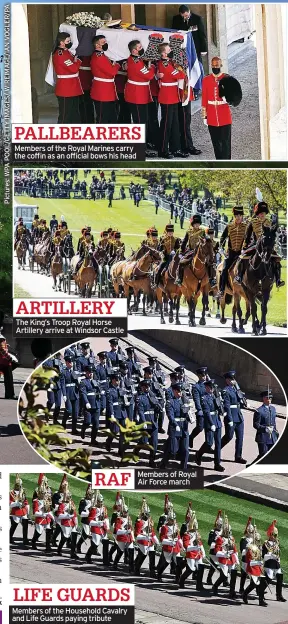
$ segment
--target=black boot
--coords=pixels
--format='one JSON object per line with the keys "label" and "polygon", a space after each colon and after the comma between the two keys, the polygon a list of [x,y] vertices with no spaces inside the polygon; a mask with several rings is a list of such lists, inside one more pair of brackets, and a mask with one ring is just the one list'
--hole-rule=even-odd
{"label": "black boot", "polygon": [[203,591],[204,589],[203,582],[204,566],[204,565],[199,564],[201,565],[198,565],[197,575],[196,584],[196,590],[199,591]]}
{"label": "black boot", "polygon": [[67,423],[69,417],[70,416],[65,414],[62,419],[62,423],[61,423],[64,429],[66,429]]}
{"label": "black boot", "polygon": [[186,565],[186,568],[182,574],[180,579],[179,582],[179,587],[180,589],[184,589],[185,587],[185,582],[190,575],[191,573],[191,571],[188,565]]}
{"label": "black boot", "polygon": [[80,538],[77,543],[76,550],[76,552],[80,554],[81,552],[81,547],[84,542],[85,544],[86,539],[83,538],[83,531],[82,534]]}
{"label": "black boot", "polygon": [[240,284],[242,284],[244,273],[246,268],[246,264],[245,261],[241,260],[240,260],[238,264],[237,269],[236,275],[234,279],[234,281]]}
{"label": "black boot", "polygon": [[23,544],[25,545],[29,545],[30,543],[30,541],[28,539],[28,519],[24,519],[22,520],[23,536]]}
{"label": "black boot", "polygon": [[81,439],[83,439],[84,441],[85,437],[85,433],[87,426],[85,423],[83,423],[81,429]]}
{"label": "black boot", "polygon": [[236,569],[232,569],[230,575],[230,583],[229,598],[234,599],[237,597],[236,591],[235,590],[237,575],[237,571]]}
{"label": "black boot", "polygon": [[279,262],[273,262],[272,265],[275,278],[275,280],[277,288],[281,287],[285,285],[285,281],[281,280],[281,266]]}
{"label": "black boot", "polygon": [[10,534],[10,544],[15,544],[15,540],[13,538],[15,532],[18,525],[13,519],[11,519]]}
{"label": "black boot", "polygon": [[161,582],[162,580],[162,576],[164,572],[168,565],[168,563],[165,558],[163,554],[163,552],[160,557],[156,571],[157,575],[157,580]]}
{"label": "black boot", "polygon": [[252,580],[250,583],[244,591],[243,594],[243,600],[245,604],[248,604],[248,596],[250,592],[254,589],[255,585],[255,584]]}
{"label": "black boot", "polygon": [[46,529],[46,537],[45,552],[47,553],[51,553],[52,551],[51,545],[52,533],[52,529]]}
{"label": "black boot", "polygon": [[77,535],[78,535],[76,531],[71,533],[71,545],[70,558],[77,560],[79,559],[78,555],[76,553]]}
{"label": "black boot", "polygon": [[140,572],[141,566],[143,563],[146,557],[139,549],[135,562],[134,567],[134,573],[136,576],[140,576]]}
{"label": "black boot", "polygon": [[218,589],[220,586],[220,585],[226,581],[226,577],[223,572],[224,571],[220,570],[220,573],[218,578],[212,587],[212,591],[214,595],[217,595],[218,591]]}
{"label": "black boot", "polygon": [[106,441],[105,445],[106,451],[110,453],[111,452],[112,442],[112,437],[109,436]]}
{"label": "black boot", "polygon": [[239,591],[241,595],[243,594],[245,586],[246,578],[247,580],[247,575],[245,571],[243,570],[241,570],[240,582],[240,586]]}
{"label": "black boot", "polygon": [[108,567],[113,561],[113,556],[116,551],[117,551],[117,546],[115,542],[114,543],[110,549],[109,551],[108,560]]}
{"label": "black boot", "polygon": [[130,548],[129,550],[128,548],[128,560],[129,570],[128,568],[129,573],[133,573],[134,571],[134,548]]}
{"label": "black boot", "polygon": [[209,569],[206,581],[206,584],[210,585],[214,584],[212,582],[212,580],[215,570],[212,565],[211,565]]}
{"label": "black boot", "polygon": [[90,564],[92,563],[93,546],[92,542],[87,552],[86,553],[85,557],[85,561]]}
{"label": "black boot", "polygon": [[57,547],[57,543],[56,540],[61,533],[61,529],[60,525],[57,525],[55,531],[54,530],[53,535],[52,546]]}
{"label": "black boot", "polygon": [[113,565],[113,569],[116,570],[118,569],[118,564],[122,556],[123,552],[117,545],[117,551],[116,555],[114,559]]}
{"label": "black boot", "polygon": [[264,598],[265,590],[267,583],[265,577],[260,577],[259,590],[259,595],[258,593],[259,599],[259,606],[265,607],[269,606],[268,605]]}
{"label": "black boot", "polygon": [[109,539],[103,539],[102,542],[102,547],[103,561],[103,565],[106,567],[108,567],[109,563]]}
{"label": "black boot", "polygon": [[63,533],[61,533],[61,537],[60,542],[57,549],[57,553],[60,557],[62,554],[62,550],[67,540],[68,539],[64,537]]}
{"label": "black boot", "polygon": [[96,444],[96,440],[98,432],[98,428],[94,425],[92,426],[91,435],[91,446],[97,445]]}
{"label": "black boot", "polygon": [[185,267],[183,265],[179,264],[175,281],[175,285],[182,286],[183,279],[184,273],[184,269]]}
{"label": "black boot", "polygon": [[151,468],[155,468],[155,461],[156,453],[153,451],[151,451],[150,454],[149,467]]}
{"label": "black boot", "polygon": [[34,532],[31,542],[31,545],[32,549],[37,550],[37,548],[36,544],[40,536],[35,527]]}
{"label": "black boot", "polygon": [[155,565],[156,555],[155,551],[149,551],[149,574],[150,578],[156,578],[156,570]]}
{"label": "black boot", "polygon": [[77,429],[77,422],[75,421],[76,422],[72,422],[72,432],[71,430],[72,435],[78,436],[79,435],[79,431]]}
{"label": "black boot", "polygon": [[182,557],[177,557],[176,560],[176,564],[175,579],[175,583],[178,584],[179,584],[183,568],[183,562],[185,566],[185,560],[182,559]]}
{"label": "black boot", "polygon": [[283,596],[282,590],[283,586],[283,574],[277,574],[276,577],[276,595],[277,601],[286,602],[286,600]]}

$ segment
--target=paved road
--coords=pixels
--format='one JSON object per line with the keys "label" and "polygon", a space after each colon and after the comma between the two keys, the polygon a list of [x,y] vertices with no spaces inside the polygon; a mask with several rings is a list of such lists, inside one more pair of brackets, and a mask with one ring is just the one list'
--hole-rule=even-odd
{"label": "paved road", "polygon": [[[177,622],[184,624],[246,624],[250,622],[270,624],[287,621],[287,604],[277,602],[275,598],[275,587],[271,589],[272,594],[267,593],[268,609],[259,609],[256,593],[251,594],[249,606],[244,605],[240,597],[236,602],[228,599],[226,589],[220,589],[218,597],[213,597],[210,590],[200,593],[195,591],[195,585],[190,579],[187,583],[187,590],[178,590],[169,573],[163,576],[163,584],[145,575],[147,565],[145,561],[141,578],[130,576],[126,573],[124,565],[119,565],[119,571],[103,570],[100,557],[96,563],[90,565],[85,562],[84,555],[87,546],[82,546],[83,554],[78,562],[70,559],[68,551],[63,550],[63,554],[61,558],[57,555],[46,555],[41,550],[43,545],[36,551],[16,545],[11,547],[10,562],[10,582],[35,583],[61,583],[64,577],[67,584],[73,583],[84,584],[123,582],[131,581],[136,587],[137,623],[147,624],[154,623],[160,615],[159,624],[171,624]],[[32,537],[33,529],[29,526],[29,537]],[[284,595],[288,599],[288,590],[284,588]],[[236,589],[240,586],[238,578]],[[163,621],[169,614],[169,620]],[[17,530],[16,539],[20,538]],[[152,618],[151,613],[157,616]],[[206,577],[205,571],[204,582]]]}
{"label": "paved road", "polygon": [[[129,335],[129,340],[135,347],[144,350],[147,354],[156,356],[171,369],[175,368],[180,363],[186,365],[189,380],[196,381],[197,377],[194,371],[197,367],[196,363],[180,356],[174,351],[159,343],[154,347],[137,337]],[[219,480],[219,477],[224,478],[239,472],[244,468],[234,462],[234,442],[232,441],[222,450],[224,473],[217,473],[214,469],[213,455],[205,454],[202,463],[204,470],[205,483],[209,484]],[[85,447],[90,448],[92,460],[100,462],[103,467],[112,465],[116,468],[120,463],[117,446],[114,442],[108,459],[103,451],[106,434],[99,432],[97,439],[97,446],[89,447],[89,429],[86,433]],[[244,409],[245,427],[245,437],[243,455],[250,464],[256,458],[258,451],[255,441],[255,431],[253,427],[253,411]],[[90,343],[94,352],[101,350],[110,349],[107,339],[91,338]],[[197,438],[195,444],[195,450],[191,451],[189,462],[190,466],[194,465],[194,453],[202,444],[204,440],[203,432]],[[161,463],[164,441],[167,436],[159,433],[158,455],[156,461],[157,465]],[[83,443],[79,435],[72,437],[73,443],[68,447],[72,449],[81,447]],[[149,454],[142,450],[139,467],[148,466]],[[253,408],[260,402],[248,394],[248,404]],[[144,365],[148,363],[146,357],[138,350],[140,362]],[[279,431],[282,432],[285,426],[285,419],[279,419],[278,424]],[[285,414],[285,406],[277,406],[278,413]],[[44,392],[39,395],[44,404],[47,400]],[[100,425],[105,428],[105,418],[101,416]],[[165,415],[164,428],[167,432],[168,420]],[[171,461],[169,465],[179,467],[179,462]],[[127,346],[125,341],[119,341],[123,349]],[[166,385],[169,385],[168,371],[166,369]],[[217,383],[223,384],[223,380],[215,376]],[[67,428],[70,434],[70,422]],[[188,425],[190,430],[195,426]]]}

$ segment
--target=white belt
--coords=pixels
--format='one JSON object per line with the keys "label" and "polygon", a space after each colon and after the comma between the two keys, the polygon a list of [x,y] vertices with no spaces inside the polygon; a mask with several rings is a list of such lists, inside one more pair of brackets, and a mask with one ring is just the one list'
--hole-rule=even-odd
{"label": "white belt", "polygon": [[100,384],[107,383],[107,382],[106,378],[105,380],[100,380]]}
{"label": "white belt", "polygon": [[90,66],[88,67],[83,67],[81,65],[79,69],[83,71],[91,71],[91,67]]}
{"label": "white belt", "polygon": [[145,411],[144,414],[154,414],[154,410],[148,410],[150,411]]}
{"label": "white belt", "polygon": [[113,406],[114,406],[117,405],[115,406],[119,405],[119,402],[113,402]]}
{"label": "white belt", "polygon": [[186,418],[175,418],[176,423],[177,422],[186,421]]}
{"label": "white belt", "polygon": [[105,394],[105,390],[103,390],[102,392],[101,390],[101,395],[104,395]]}
{"label": "white belt", "polygon": [[79,72],[76,72],[78,73],[67,75],[57,75],[57,78],[63,79],[67,79],[77,77],[79,77]]}
{"label": "white belt", "polygon": [[238,408],[238,405],[236,404],[234,405],[230,405],[230,408]]}
{"label": "white belt", "polygon": [[66,384],[66,388],[69,387],[75,386],[75,383],[68,383],[70,384]]}
{"label": "white belt", "polygon": [[211,411],[213,412],[210,412],[210,415],[215,415],[215,411]]}
{"label": "white belt", "polygon": [[95,396],[96,392],[90,392],[86,394],[88,395],[86,396]]}
{"label": "white belt", "polygon": [[223,101],[212,101],[208,100],[208,104],[216,105],[220,105],[227,104],[226,100],[225,102]]}
{"label": "white belt", "polygon": [[163,82],[162,81],[160,86],[162,87],[163,85],[164,87],[167,86],[167,87],[174,86],[178,86],[178,82],[169,83]]}
{"label": "white belt", "polygon": [[149,86],[150,82],[151,81],[147,82],[139,82],[133,81],[131,80],[129,78],[127,82],[131,84],[142,86]]}
{"label": "white belt", "polygon": [[114,81],[114,79],[107,79],[96,77],[94,77],[94,80],[108,83],[113,83]]}

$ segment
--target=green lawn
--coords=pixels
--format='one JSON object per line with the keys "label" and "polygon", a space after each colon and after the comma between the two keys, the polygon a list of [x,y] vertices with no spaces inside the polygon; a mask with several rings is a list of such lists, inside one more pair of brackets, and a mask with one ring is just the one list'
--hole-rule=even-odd
{"label": "green lawn", "polygon": [[17,298],[29,298],[31,297],[30,293],[29,293],[22,288],[17,284],[15,284],[14,287],[14,297]]}
{"label": "green lawn", "polygon": [[[218,509],[228,514],[229,520],[237,543],[239,548],[239,542],[245,528],[249,514],[256,523],[263,540],[266,538],[266,531],[272,520],[276,517],[281,547],[281,560],[287,582],[288,568],[288,516],[286,512],[276,510],[265,505],[256,504],[245,500],[238,499],[226,494],[222,494],[206,488],[205,490],[201,490],[178,492],[169,494],[177,516],[177,520],[180,525],[184,520],[188,502],[191,500],[197,516],[199,527],[206,549],[208,553],[207,540],[208,534],[213,525]],[[156,525],[159,517],[163,510],[164,494],[156,493],[146,495],[153,519]],[[130,514],[134,523],[139,512],[143,495],[139,491],[125,494],[125,501],[129,506]],[[74,478],[69,477],[70,490],[78,510],[79,502],[86,490],[86,485]],[[31,502],[33,492],[37,484],[38,474],[25,474],[21,476],[26,494]],[[111,517],[112,507],[115,501],[115,491],[103,491],[105,503],[108,509],[109,517]],[[54,474],[48,474],[49,484],[55,492],[63,476]],[[10,478],[12,487],[13,487],[15,479],[14,473]]]}

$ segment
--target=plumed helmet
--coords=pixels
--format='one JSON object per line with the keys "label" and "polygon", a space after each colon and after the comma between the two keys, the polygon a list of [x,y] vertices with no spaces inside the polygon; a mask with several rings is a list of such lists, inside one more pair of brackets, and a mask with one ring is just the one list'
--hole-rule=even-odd
{"label": "plumed helmet", "polygon": [[196,513],[193,511],[192,510],[192,515],[188,525],[188,530],[190,531],[194,531],[194,532],[198,530],[198,522],[196,517]]}
{"label": "plumed helmet", "polygon": [[140,515],[143,516],[148,517],[150,514],[150,509],[148,505],[147,501],[145,497],[143,497],[142,500],[140,511]]}
{"label": "plumed helmet", "polygon": [[192,516],[192,503],[193,502],[189,501],[185,517],[185,521],[186,523],[189,522]]}
{"label": "plumed helmet", "polygon": [[249,516],[247,521],[244,533],[244,535],[252,535],[254,531],[254,527],[252,523],[252,517]]}
{"label": "plumed helmet", "polygon": [[218,510],[218,512],[215,520],[214,527],[215,528],[219,530],[222,528],[223,524],[222,510]]}
{"label": "plumed helmet", "polygon": [[275,519],[268,528],[267,531],[267,536],[271,538],[272,537],[277,537],[278,535],[278,530],[276,526],[277,522],[277,520]]}
{"label": "plumed helmet", "polygon": [[219,81],[218,90],[219,88],[219,96],[226,99],[227,103],[235,107],[239,105],[242,99],[242,91],[241,86],[238,80],[232,76],[228,75],[224,75]]}

